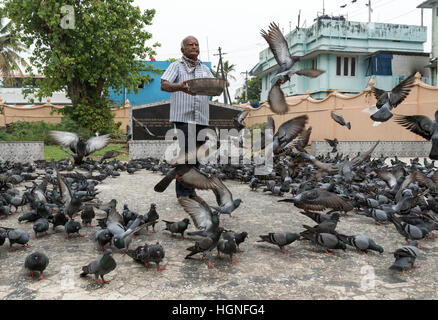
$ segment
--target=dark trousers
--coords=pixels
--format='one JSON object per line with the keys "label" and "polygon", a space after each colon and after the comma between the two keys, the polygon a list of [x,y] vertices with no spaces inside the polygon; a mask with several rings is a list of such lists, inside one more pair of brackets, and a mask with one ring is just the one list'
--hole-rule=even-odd
{"label": "dark trousers", "polygon": [[[189,148],[189,138],[196,140],[193,145],[197,147],[204,143],[201,141],[197,141],[197,137],[199,132],[203,129],[209,128],[207,126],[195,124],[191,124],[180,122],[174,122],[175,128],[180,130],[184,133],[185,145],[185,152],[188,152]],[[182,197],[190,197],[196,195],[195,189],[187,187],[178,181],[177,180],[175,184],[176,194],[177,198]],[[191,132],[195,133],[193,137],[189,137],[189,126],[192,126]],[[197,160],[195,167],[199,167],[199,163]]]}

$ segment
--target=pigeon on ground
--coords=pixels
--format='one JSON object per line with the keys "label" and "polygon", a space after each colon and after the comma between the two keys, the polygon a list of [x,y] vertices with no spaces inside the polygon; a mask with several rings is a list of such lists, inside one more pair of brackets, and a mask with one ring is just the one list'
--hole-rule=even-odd
{"label": "pigeon on ground", "polygon": [[377,244],[376,244],[374,240],[368,237],[359,235],[357,236],[346,236],[341,234],[337,234],[338,238],[343,242],[355,248],[362,253],[368,253],[368,250],[378,251],[381,255],[384,251],[383,247],[382,247]]}
{"label": "pigeon on ground", "polygon": [[435,119],[431,120],[429,117],[422,115],[407,116],[397,115],[395,119],[396,122],[404,127],[408,130],[420,136],[429,141],[432,141],[432,148],[430,152],[429,158],[433,160],[438,160],[438,127],[437,123],[438,119],[438,110],[435,113]]}
{"label": "pigeon on ground", "polygon": [[105,251],[104,248],[105,245],[111,242],[113,236],[111,233],[108,229],[102,229],[96,232],[94,240],[97,242],[99,248],[98,250],[103,252]]}
{"label": "pigeon on ground", "polygon": [[187,218],[186,218],[181,221],[177,222],[173,222],[164,220],[162,221],[166,223],[166,228],[163,230],[167,230],[171,232],[171,235],[173,238],[174,234],[175,233],[181,233],[182,238],[185,239],[184,234],[185,230],[187,229],[189,224],[190,224],[190,220]]}
{"label": "pigeon on ground", "polygon": [[152,225],[152,230],[154,233],[156,232],[155,227],[156,223],[158,222],[159,216],[156,210],[156,204],[154,203],[152,203],[149,210],[144,216],[143,222],[148,224],[147,228],[146,226],[148,236],[149,234],[149,225]]}
{"label": "pigeon on ground", "polygon": [[239,248],[240,244],[243,243],[248,236],[248,234],[247,232],[235,233],[233,232],[234,239],[236,243],[237,247],[237,251],[240,252],[245,252]]}
{"label": "pigeon on ground", "polygon": [[386,122],[394,116],[391,111],[404,101],[410,93],[411,90],[414,84],[414,75],[411,75],[390,91],[389,92],[373,87],[372,90],[377,100],[376,106],[379,110],[371,116],[371,120],[378,122]]}
{"label": "pigeon on ground", "polygon": [[315,222],[319,224],[325,221],[339,221],[340,217],[340,216],[338,212],[334,212],[331,214],[322,214],[314,212],[308,211],[302,211],[300,213],[306,216],[315,221]]}
{"label": "pigeon on ground", "polygon": [[418,241],[413,241],[407,246],[403,246],[399,248],[394,252],[395,262],[388,269],[401,272],[410,268],[420,268],[414,265],[416,258],[422,254],[419,250],[419,246]]}
{"label": "pigeon on ground", "polygon": [[128,250],[126,254],[136,261],[145,265],[145,267],[149,267],[149,263],[152,262],[156,263],[158,272],[159,271],[165,270],[159,265],[165,256],[165,252],[163,247],[157,242],[155,245],[150,245],[146,244],[138,247],[134,250]]}
{"label": "pigeon on ground", "polygon": [[282,253],[286,254],[289,252],[283,248],[285,247],[285,246],[290,244],[299,239],[300,235],[296,233],[286,232],[279,232],[277,233],[270,233],[266,235],[260,235],[261,240],[256,241],[259,242],[267,242],[276,245],[278,245]]}
{"label": "pigeon on ground", "polygon": [[329,233],[319,233],[312,229],[309,229],[305,231],[300,233],[300,234],[303,238],[311,241],[318,245],[319,245],[325,248],[327,254],[331,254],[333,251],[331,250],[337,249],[341,249],[345,251],[346,250],[346,246],[336,235]]}
{"label": "pigeon on ground", "polygon": [[13,246],[15,243],[20,244],[24,247],[30,247],[30,245],[28,245],[30,238],[29,234],[24,230],[18,229],[2,228],[6,230],[6,234],[10,244],[10,251],[15,251],[15,247],[14,249]]}
{"label": "pigeon on ground", "polygon": [[62,150],[72,156],[76,165],[82,164],[84,158],[101,149],[105,148],[109,142],[109,135],[97,136],[92,137],[86,141],[82,140],[84,139],[76,133],[71,132],[55,131],[50,131],[50,136],[54,139],[56,143],[69,148],[75,154],[72,154],[64,148]]}
{"label": "pigeon on ground", "polygon": [[93,217],[94,218],[95,218],[95,214],[94,209],[92,206],[85,206],[81,213],[82,224],[85,226],[87,225],[91,225]]}
{"label": "pigeon on ground", "polygon": [[351,124],[349,121],[348,123],[344,120],[343,116],[333,111],[332,110],[331,115],[332,119],[339,124],[346,127],[350,130],[351,130]]}
{"label": "pigeon on ground", "polygon": [[49,235],[47,231],[48,231],[49,227],[49,223],[48,219],[44,218],[40,218],[34,223],[33,228],[33,229],[35,233],[35,240],[38,236],[38,234],[46,232],[44,233],[47,235]]}
{"label": "pigeon on ground", "polygon": [[229,232],[223,232],[217,244],[218,257],[219,255],[220,257],[220,253],[228,254],[230,257],[232,263],[236,263],[236,262],[233,258],[233,254],[237,253],[237,245],[234,238],[233,234]]}
{"label": "pigeon on ground", "polygon": [[207,259],[207,263],[210,268],[214,268],[214,264],[211,263],[210,258],[211,254],[210,253],[213,249],[217,247],[218,242],[222,233],[225,232],[225,229],[221,227],[218,227],[208,236],[196,241],[194,246],[185,249],[191,252],[184,259],[191,259],[191,255],[192,256],[198,253],[203,253],[203,257]]}
{"label": "pigeon on ground", "polygon": [[84,277],[89,274],[94,274],[99,283],[106,284],[110,283],[110,281],[105,281],[104,276],[116,268],[117,264],[112,255],[112,250],[108,248],[104,252],[103,256],[87,265],[82,267],[82,272],[79,276]]}
{"label": "pigeon on ground", "polygon": [[53,233],[57,233],[56,228],[58,226],[65,226],[65,225],[69,220],[66,216],[62,208],[56,214],[52,216],[49,220],[53,225]]}
{"label": "pigeon on ground", "polygon": [[35,272],[39,272],[40,275],[39,280],[40,280],[44,279],[43,272],[45,270],[49,263],[49,259],[44,253],[38,252],[34,252],[26,257],[24,265],[26,269],[27,269],[31,272],[30,276],[33,277],[35,273]]}
{"label": "pigeon on ground", "polygon": [[397,231],[404,237],[405,237],[406,241],[409,242],[409,240],[420,240],[425,238],[429,233],[429,231],[418,227],[414,225],[409,224],[402,221],[393,214],[391,213],[388,218],[395,226]]}
{"label": "pigeon on ground", "polygon": [[66,239],[70,239],[71,238],[70,235],[74,233],[77,233],[79,237],[83,237],[85,236],[79,233],[79,232],[82,227],[81,223],[72,219],[70,219],[65,225]]}

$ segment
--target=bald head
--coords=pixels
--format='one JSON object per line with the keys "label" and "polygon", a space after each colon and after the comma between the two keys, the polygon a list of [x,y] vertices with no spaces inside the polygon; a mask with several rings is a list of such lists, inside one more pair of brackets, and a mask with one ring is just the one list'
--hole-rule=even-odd
{"label": "bald head", "polygon": [[181,52],[188,58],[195,60],[197,60],[200,51],[199,50],[199,44],[198,40],[194,37],[193,36],[189,36],[185,38],[184,38],[182,42],[181,43]]}

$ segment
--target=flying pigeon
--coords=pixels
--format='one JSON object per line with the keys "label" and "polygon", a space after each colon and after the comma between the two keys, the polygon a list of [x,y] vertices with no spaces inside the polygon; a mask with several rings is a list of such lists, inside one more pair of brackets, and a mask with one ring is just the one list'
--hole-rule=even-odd
{"label": "flying pigeon", "polygon": [[433,160],[438,160],[438,127],[437,123],[438,117],[438,110],[435,113],[435,120],[432,120],[426,116],[420,115],[409,116],[405,116],[397,115],[395,121],[404,127],[408,130],[420,136],[429,141],[432,141],[432,148],[430,153],[429,158]]}
{"label": "flying pigeon", "polygon": [[97,151],[106,147],[109,142],[109,135],[97,136],[92,137],[86,141],[82,140],[84,139],[76,133],[71,132],[57,131],[50,131],[50,136],[59,144],[70,149],[74,154],[72,154],[63,148],[64,151],[73,157],[75,164],[79,165],[83,163],[83,158],[88,156]]}
{"label": "flying pigeon", "polygon": [[331,115],[332,119],[339,124],[346,127],[350,130],[351,130],[351,124],[349,121],[348,123],[344,120],[343,116],[333,111],[332,110]]}
{"label": "flying pigeon", "polygon": [[391,111],[404,101],[410,93],[411,90],[414,84],[414,75],[411,75],[390,91],[389,92],[373,87],[372,90],[377,100],[376,106],[379,110],[371,116],[371,120],[378,122],[386,122],[394,116]]}

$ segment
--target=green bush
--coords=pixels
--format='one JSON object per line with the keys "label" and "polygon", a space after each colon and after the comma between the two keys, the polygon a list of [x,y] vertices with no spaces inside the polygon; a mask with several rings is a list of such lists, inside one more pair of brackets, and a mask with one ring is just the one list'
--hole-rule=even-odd
{"label": "green bush", "polygon": [[0,131],[0,141],[43,141],[47,145],[53,145],[57,144],[50,138],[49,131],[54,130],[76,132],[84,138],[86,139],[92,136],[93,132],[87,128],[81,127],[74,121],[68,118],[63,117],[61,123],[53,124],[42,121],[34,122],[28,122],[18,121],[7,126],[7,127]]}

